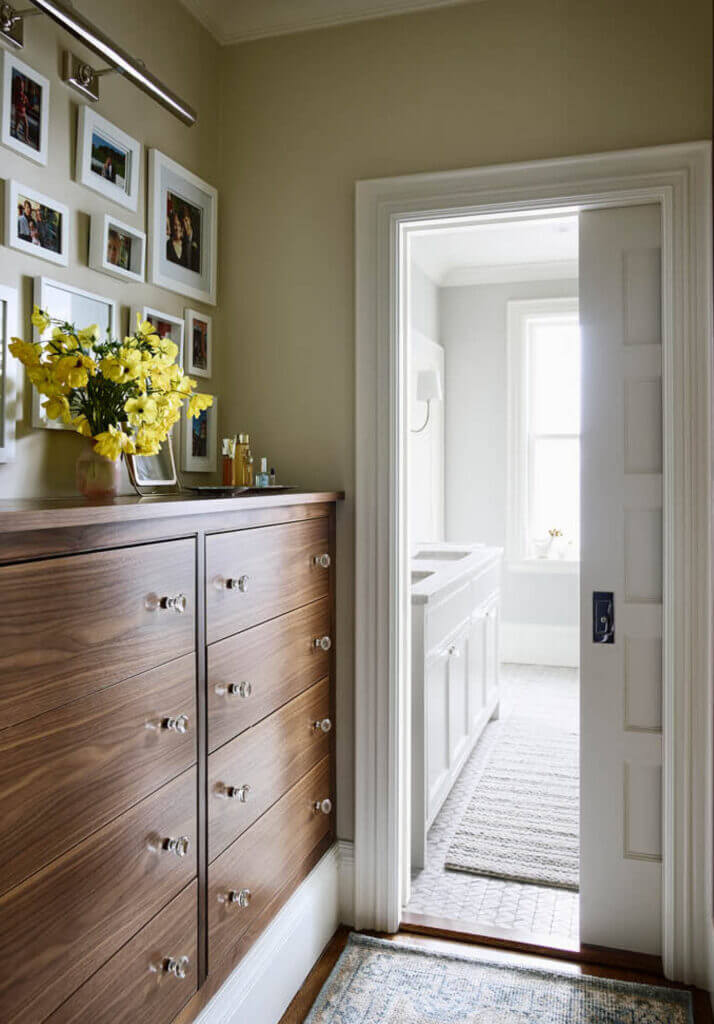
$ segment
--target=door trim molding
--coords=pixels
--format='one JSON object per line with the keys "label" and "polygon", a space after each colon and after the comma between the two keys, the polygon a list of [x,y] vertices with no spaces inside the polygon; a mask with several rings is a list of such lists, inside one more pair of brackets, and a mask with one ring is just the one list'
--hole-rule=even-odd
{"label": "door trim molding", "polygon": [[409,664],[407,554],[399,538],[406,536],[406,404],[404,399],[405,357],[400,339],[406,296],[398,293],[411,230],[443,227],[445,219],[560,208],[592,208],[657,202],[662,206],[663,278],[664,610],[663,633],[663,963],[668,977],[707,988],[714,984],[711,867],[712,863],[710,495],[711,405],[711,144],[704,142],[603,154],[358,182],[356,188],[356,579],[355,750],[357,779],[355,817],[355,913],[357,927],[395,931],[399,923],[404,855],[402,840],[406,803],[401,765],[408,756],[407,736],[401,726]]}

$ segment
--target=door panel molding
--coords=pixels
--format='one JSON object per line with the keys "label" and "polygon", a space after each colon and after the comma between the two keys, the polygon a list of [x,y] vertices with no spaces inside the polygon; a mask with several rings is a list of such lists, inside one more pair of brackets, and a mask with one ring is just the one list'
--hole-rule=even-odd
{"label": "door panel molding", "polygon": [[[408,605],[406,533],[406,355],[401,342],[405,300],[399,290],[413,228],[442,227],[450,217],[472,218],[562,207],[571,210],[658,202],[662,211],[662,278],[664,559],[662,572],[663,698],[663,863],[650,865],[662,874],[663,963],[669,978],[714,988],[711,870],[712,862],[710,508],[711,180],[710,143],[704,142],[356,183],[356,738],[355,903],[357,927],[395,930],[399,922],[401,879],[409,860],[402,836],[408,780],[401,766],[409,764],[408,731],[400,726],[408,667]],[[632,345],[645,346],[655,327],[634,320],[626,325]],[[626,271],[633,289],[644,276],[633,253]],[[645,618],[660,611],[652,605],[629,611]]]}

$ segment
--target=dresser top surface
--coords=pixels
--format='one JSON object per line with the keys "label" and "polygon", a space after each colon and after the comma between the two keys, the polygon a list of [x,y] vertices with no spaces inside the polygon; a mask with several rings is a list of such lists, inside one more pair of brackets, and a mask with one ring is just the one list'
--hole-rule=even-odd
{"label": "dresser top surface", "polygon": [[151,519],[264,509],[306,504],[335,502],[344,498],[344,493],[335,491],[290,491],[269,494],[250,493],[229,497],[208,497],[201,495],[179,494],[138,497],[133,495],[121,496],[108,500],[88,500],[78,496],[68,498],[0,500],[0,532],[24,531],[51,528],[112,524]]}

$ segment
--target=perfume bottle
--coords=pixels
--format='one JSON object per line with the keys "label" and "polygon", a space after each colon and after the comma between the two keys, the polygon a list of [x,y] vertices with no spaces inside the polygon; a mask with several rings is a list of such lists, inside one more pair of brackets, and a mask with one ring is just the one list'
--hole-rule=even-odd
{"label": "perfume bottle", "polygon": [[271,467],[270,472],[269,480],[269,484],[271,487],[276,486],[276,472],[274,467]]}
{"label": "perfume bottle", "polygon": [[269,477],[267,459],[268,458],[264,457],[261,460],[261,467],[259,472],[256,477],[256,487],[263,488],[269,486]]}
{"label": "perfume bottle", "polygon": [[234,464],[236,440],[229,437],[222,440],[222,481],[224,486],[233,486],[235,482],[234,475]]}

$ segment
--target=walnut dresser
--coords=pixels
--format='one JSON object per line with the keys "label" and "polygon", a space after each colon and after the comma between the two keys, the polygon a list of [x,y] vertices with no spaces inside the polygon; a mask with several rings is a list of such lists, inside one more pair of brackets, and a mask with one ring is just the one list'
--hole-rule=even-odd
{"label": "walnut dresser", "polygon": [[336,493],[285,493],[213,500],[197,498],[117,499],[112,502],[0,502],[0,963],[0,1020],[5,1024],[162,1024],[191,1022],[334,840],[334,554]]}

